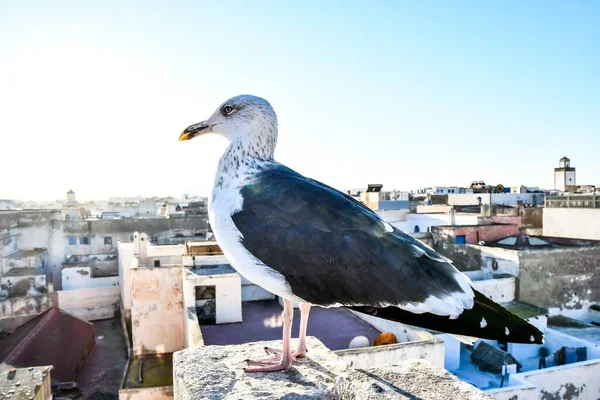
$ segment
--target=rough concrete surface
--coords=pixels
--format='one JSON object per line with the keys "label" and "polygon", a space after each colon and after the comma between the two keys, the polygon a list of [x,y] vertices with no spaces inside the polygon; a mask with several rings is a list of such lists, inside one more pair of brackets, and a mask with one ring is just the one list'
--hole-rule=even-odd
{"label": "rough concrete surface", "polygon": [[423,360],[406,360],[378,367],[370,368],[366,370],[356,370],[339,381],[337,391],[341,400],[381,400],[386,399],[419,400],[492,400],[493,398],[471,385],[461,380],[443,369],[434,366]]}
{"label": "rough concrete surface", "polygon": [[[199,399],[241,399],[265,399],[305,400],[316,399],[371,400],[387,399],[440,400],[458,399],[462,400],[493,399],[474,387],[460,380],[449,373],[424,361],[404,361],[396,364],[364,370],[354,370],[314,337],[307,337],[307,345],[309,349],[307,358],[296,361],[291,370],[271,373],[244,373],[244,359],[265,357],[264,346],[281,348],[281,341],[257,342],[240,345],[196,347],[176,352],[173,358],[174,382],[174,398],[178,400]],[[297,340],[292,340],[293,349]]]}
{"label": "rough concrete surface", "polygon": [[[288,400],[335,399],[335,385],[338,376],[350,372],[351,368],[314,337],[307,337],[307,346],[309,350],[307,358],[295,362],[292,369],[288,371],[265,373],[246,373],[242,370],[245,365],[244,360],[250,358],[263,358],[267,356],[264,350],[265,346],[281,348],[281,341],[265,341],[239,345],[195,347],[176,352],[173,358],[174,380],[174,398],[179,400],[198,399],[238,399],[242,400],[259,398],[265,400],[284,399]],[[292,339],[292,348],[295,349],[297,341]]]}

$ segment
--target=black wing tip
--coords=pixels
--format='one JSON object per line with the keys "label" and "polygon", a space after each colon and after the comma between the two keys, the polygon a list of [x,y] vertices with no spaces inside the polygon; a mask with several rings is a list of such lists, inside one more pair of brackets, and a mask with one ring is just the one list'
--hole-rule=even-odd
{"label": "black wing tip", "polygon": [[[530,342],[534,344],[540,344],[540,345],[545,343],[545,337],[544,333],[539,330],[540,329],[535,328],[537,332],[531,335],[530,340]],[[532,338],[533,340],[532,342],[531,340]]]}
{"label": "black wing tip", "polygon": [[486,315],[486,327],[481,326],[481,316],[475,311],[475,316],[470,309],[453,321],[445,316],[440,316],[427,313],[419,314],[414,314],[396,307],[355,306],[346,308],[385,319],[439,332],[453,334],[470,336],[485,339],[518,344],[544,344],[544,333],[529,322],[506,311],[512,318],[503,318],[499,320],[498,315],[490,314]]}
{"label": "black wing tip", "polygon": [[512,332],[504,338],[495,338],[495,340],[519,344],[536,344],[540,345],[545,343],[545,335],[538,329],[531,325],[529,327],[513,334]]}

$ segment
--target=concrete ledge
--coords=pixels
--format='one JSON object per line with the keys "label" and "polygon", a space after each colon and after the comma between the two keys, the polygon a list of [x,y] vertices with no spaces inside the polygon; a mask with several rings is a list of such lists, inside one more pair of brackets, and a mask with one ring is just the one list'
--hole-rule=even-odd
{"label": "concrete ledge", "polygon": [[[264,350],[265,346],[281,348],[281,341],[265,341],[240,345],[195,347],[173,353],[173,371],[174,399],[250,399],[259,398],[265,400],[287,398],[316,399],[335,399],[335,385],[338,376],[352,371],[349,366],[326,348],[320,341],[313,337],[309,337],[306,342],[309,349],[309,358],[297,361],[291,371],[247,374],[243,370],[244,360],[250,358],[262,358],[267,356]],[[293,340],[291,345],[295,348],[297,341]]]}
{"label": "concrete ledge", "polygon": [[200,347],[204,346],[204,342],[202,334],[196,312],[194,307],[190,307],[186,310],[185,333],[185,348],[194,347]]}
{"label": "concrete ledge", "polygon": [[[173,380],[174,398],[179,400],[198,399],[301,399],[305,400],[318,399],[368,400],[397,399],[443,400],[452,399],[476,400],[493,399],[476,388],[460,380],[446,371],[421,360],[401,362],[365,370],[355,370],[313,337],[309,337],[306,342],[309,349],[308,357],[296,362],[291,370],[282,372],[249,374],[242,371],[245,359],[266,357],[264,346],[281,348],[281,341],[259,342],[240,345],[195,347],[176,352],[173,358]],[[292,347],[296,346],[296,340],[292,340]]]}
{"label": "concrete ledge", "polygon": [[392,363],[402,360],[422,359],[437,367],[444,368],[445,346],[444,341],[435,337],[429,340],[406,342],[382,346],[373,346],[351,349],[337,350],[333,352],[339,357],[350,364],[354,369],[364,369]]}
{"label": "concrete ledge", "polygon": [[337,391],[340,400],[378,400],[389,399],[408,400],[491,400],[495,399],[471,385],[461,380],[444,369],[438,368],[423,360],[407,360],[388,365],[361,370],[356,370],[346,377],[342,378],[338,384]]}

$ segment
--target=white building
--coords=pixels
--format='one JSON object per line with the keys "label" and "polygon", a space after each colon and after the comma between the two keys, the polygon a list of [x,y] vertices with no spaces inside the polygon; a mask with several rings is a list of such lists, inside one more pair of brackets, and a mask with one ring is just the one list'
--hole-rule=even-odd
{"label": "white building", "polygon": [[473,190],[468,188],[450,186],[452,187],[438,186],[434,186],[432,187],[428,187],[421,189],[411,190],[411,194],[416,195],[445,195],[450,194],[469,193],[473,193]]}
{"label": "white building", "polygon": [[[225,314],[217,318],[222,322],[233,322],[241,311],[241,305],[231,303],[231,298],[238,298],[235,292],[239,291],[240,301],[249,301],[274,299],[274,295],[248,281],[232,269],[227,258],[222,253],[217,243],[208,241],[198,242],[187,241],[185,245],[181,244],[171,245],[152,245],[147,235],[134,232],[133,241],[126,243],[118,243],[118,259],[119,279],[122,293],[123,305],[125,309],[131,309],[131,283],[130,270],[134,258],[138,266],[149,268],[157,268],[177,266],[184,267],[193,273],[188,276],[191,286],[184,290],[193,291],[193,287],[207,285],[210,280],[217,286],[216,291],[217,310],[221,310]],[[220,308],[218,303],[220,300],[225,301]],[[230,309],[235,306],[235,310]]]}
{"label": "white building", "polygon": [[475,205],[485,205],[489,204],[498,205],[536,204],[543,204],[544,197],[544,193],[476,193],[472,194],[448,194],[448,205],[458,205],[462,206]]}
{"label": "white building", "polygon": [[563,237],[594,240],[600,240],[600,196],[590,195],[571,195],[569,196],[550,196],[546,198],[543,214],[543,236]]}
{"label": "white building", "polygon": [[456,214],[452,212],[428,213],[411,213],[406,210],[391,210],[389,211],[377,211],[377,214],[385,221],[406,233],[412,233],[429,232],[433,226],[452,225],[477,225],[480,215],[478,214]]}
{"label": "white building", "polygon": [[570,166],[570,159],[566,157],[561,158],[559,162],[559,167],[554,169],[554,186],[555,190],[563,191],[568,191],[568,187],[576,186],[576,172],[575,168]]}
{"label": "white building", "polygon": [[518,185],[520,186],[511,186],[510,189],[510,193],[528,193],[528,189],[527,187],[523,185]]}

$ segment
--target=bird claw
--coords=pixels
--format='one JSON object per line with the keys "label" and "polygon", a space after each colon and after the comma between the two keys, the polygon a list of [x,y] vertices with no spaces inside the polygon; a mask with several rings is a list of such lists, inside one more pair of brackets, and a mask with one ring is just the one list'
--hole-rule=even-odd
{"label": "bird claw", "polygon": [[270,365],[258,364],[257,366],[247,367],[243,368],[244,372],[252,373],[253,372],[272,372],[286,370],[291,369],[292,365],[292,360],[286,363],[279,361],[274,364]]}
{"label": "bird claw", "polygon": [[[296,361],[297,358],[301,358],[305,357],[307,352],[308,352],[308,349],[304,348],[306,349],[299,349],[296,351],[292,353],[292,361]],[[264,347],[265,352],[269,355],[275,356],[279,356],[281,359],[282,351],[282,350],[277,349],[269,347]]]}
{"label": "bird claw", "polygon": [[281,351],[280,354],[272,354],[271,357],[253,360],[247,359],[243,361],[248,365],[244,369],[245,372],[271,372],[290,369],[291,368],[293,359],[291,359],[286,362],[285,363],[281,356]]}

